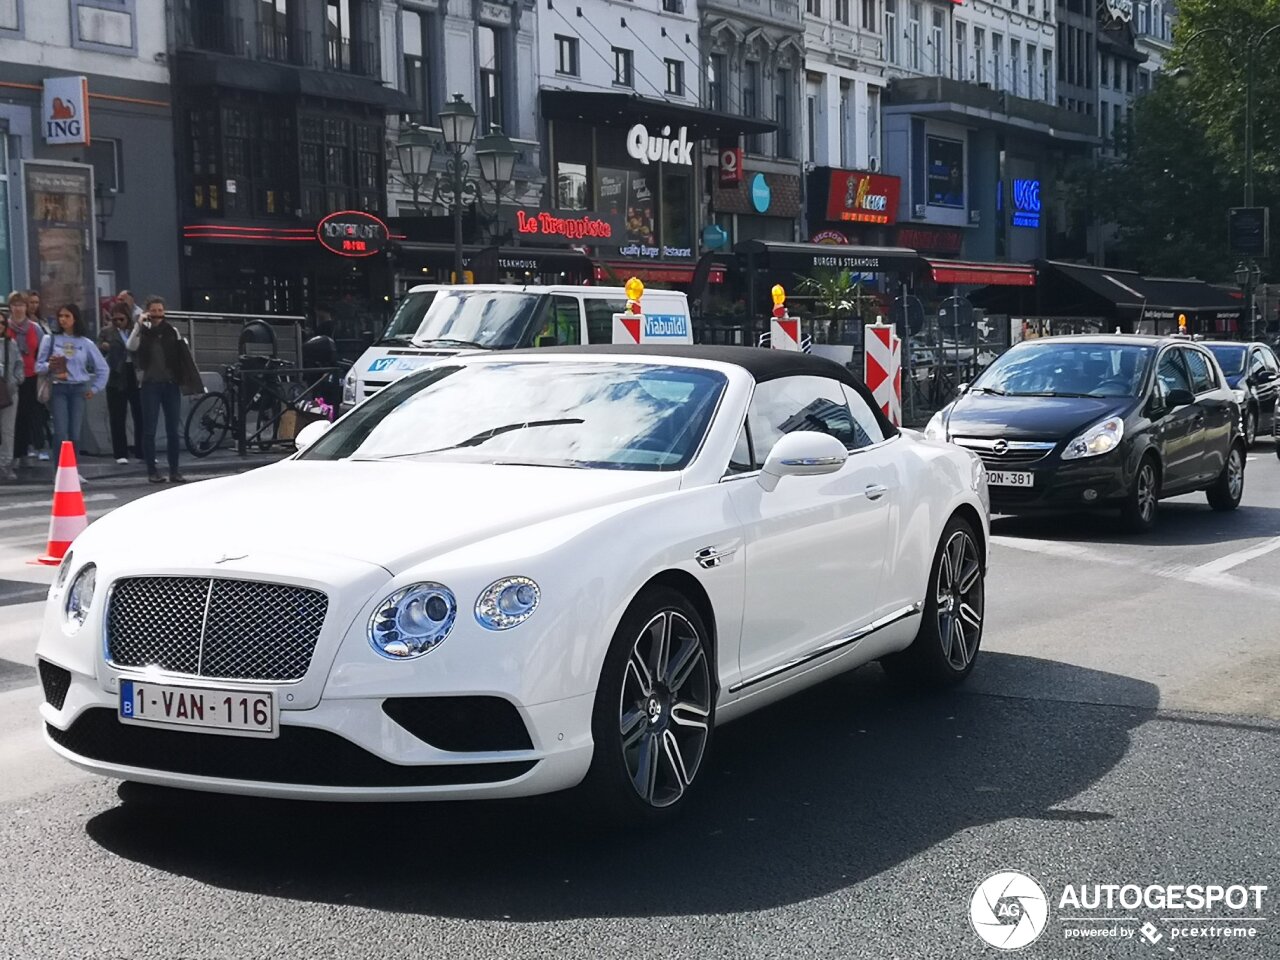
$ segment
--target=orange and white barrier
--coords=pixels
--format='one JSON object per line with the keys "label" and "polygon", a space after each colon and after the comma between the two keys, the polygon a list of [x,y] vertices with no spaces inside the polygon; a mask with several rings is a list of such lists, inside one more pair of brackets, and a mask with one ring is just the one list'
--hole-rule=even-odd
{"label": "orange and white barrier", "polygon": [[887,418],[896,426],[901,426],[902,419],[901,344],[894,326],[879,323],[864,326],[864,381]]}
{"label": "orange and white barrier", "polygon": [[785,289],[780,285],[775,285],[771,290],[773,305],[768,343],[771,348],[796,352],[802,351],[800,324],[799,319],[790,317],[785,304],[786,296]]}
{"label": "orange and white barrier", "polygon": [[37,558],[39,564],[55,566],[60,564],[72,542],[88,525],[87,515],[79,480],[78,469],[73,444],[63,440],[56,475],[46,555]]}

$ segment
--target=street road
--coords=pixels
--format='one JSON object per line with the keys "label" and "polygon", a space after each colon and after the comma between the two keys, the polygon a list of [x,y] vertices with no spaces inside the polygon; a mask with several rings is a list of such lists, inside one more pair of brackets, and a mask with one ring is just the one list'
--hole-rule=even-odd
{"label": "street road", "polygon": [[[1267,442],[1249,458],[1244,506],[1233,515],[1212,514],[1199,495],[1164,504],[1157,533],[1137,540],[1117,533],[1109,517],[996,521],[984,652],[967,687],[942,697],[907,696],[871,666],[722,729],[700,798],[679,824],[658,832],[607,833],[585,826],[558,800],[488,805],[324,806],[175,795],[122,805],[119,785],[80,774],[52,755],[40,741],[33,656],[48,569],[26,565],[44,547],[48,495],[4,489],[0,520],[0,958],[473,958],[979,958],[1005,955],[979,939],[970,924],[970,900],[980,880],[1002,869],[1025,871],[1046,890],[1050,913],[1043,934],[1018,956],[1052,958],[1197,957],[1274,959],[1280,951],[1280,465]],[[1094,884],[1267,884],[1260,910],[1060,909],[1064,886]],[[101,483],[89,490],[91,516],[153,492],[147,485]],[[1253,938],[1191,937],[1224,926],[1221,916],[1252,917]],[[1124,938],[1066,938],[1072,929],[1115,931]]]}

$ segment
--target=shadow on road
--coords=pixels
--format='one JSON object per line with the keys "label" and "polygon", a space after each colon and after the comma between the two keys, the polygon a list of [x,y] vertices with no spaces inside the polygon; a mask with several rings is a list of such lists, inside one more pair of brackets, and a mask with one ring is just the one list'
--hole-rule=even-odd
{"label": "shadow on road", "polygon": [[1201,493],[1161,502],[1156,529],[1147,534],[1129,534],[1122,529],[1117,512],[1111,511],[1000,516],[992,520],[992,534],[1015,537],[1089,543],[1128,544],[1143,546],[1187,546],[1230,543],[1280,535],[1280,508],[1244,505],[1228,513],[1217,513],[1208,507]]}
{"label": "shadow on road", "polygon": [[[124,804],[94,817],[86,826],[91,839],[118,856],[211,885],[272,896],[440,916],[537,921],[584,917],[720,914],[763,909],[818,897],[894,867],[970,826],[1011,818],[1088,821],[1110,818],[1108,812],[1060,806],[1114,769],[1128,750],[1132,730],[1151,717],[1159,698],[1153,685],[1058,663],[1002,654],[984,654],[977,671],[990,671],[1008,697],[959,692],[931,698],[902,694],[873,666],[825,684],[721,729],[700,796],[679,822],[659,830],[611,831],[588,826],[566,798],[480,804],[314,804],[215,797],[176,792]],[[1120,707],[1071,702],[1077,692],[1119,696]],[[1019,699],[1023,684],[1057,693],[1057,700]]]}

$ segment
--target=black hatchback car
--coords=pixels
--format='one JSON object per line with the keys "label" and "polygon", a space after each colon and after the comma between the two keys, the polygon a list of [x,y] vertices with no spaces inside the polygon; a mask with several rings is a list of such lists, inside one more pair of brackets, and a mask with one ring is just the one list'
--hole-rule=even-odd
{"label": "black hatchback car", "polygon": [[1205,347],[1186,338],[1114,335],[1050,337],[1021,342],[1002,355],[927,425],[926,437],[948,440],[977,452],[986,465],[993,512],[1016,513],[1045,509],[1118,508],[1126,527],[1138,533],[1154,527],[1159,499],[1203,489],[1213,510],[1234,510],[1242,497],[1246,457],[1238,404],[1215,358]]}

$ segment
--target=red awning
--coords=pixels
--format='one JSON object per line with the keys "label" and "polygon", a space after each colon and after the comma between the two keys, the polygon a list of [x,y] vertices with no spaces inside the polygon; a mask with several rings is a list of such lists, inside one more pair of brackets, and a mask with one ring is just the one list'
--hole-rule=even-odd
{"label": "red awning", "polygon": [[1036,272],[1034,266],[1019,264],[958,261],[926,258],[933,281],[943,284],[968,285],[989,285],[1031,287],[1036,285]]}
{"label": "red awning", "polygon": [[[610,282],[610,273],[620,278],[639,277],[644,283],[689,283],[693,281],[695,266],[661,264],[649,265],[630,262],[610,262],[602,266],[596,266],[596,282]],[[712,284],[719,284],[724,282],[726,274],[725,268],[721,266],[712,266],[707,281]]]}

